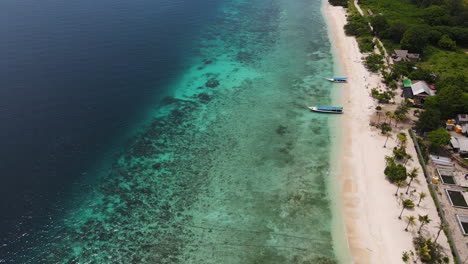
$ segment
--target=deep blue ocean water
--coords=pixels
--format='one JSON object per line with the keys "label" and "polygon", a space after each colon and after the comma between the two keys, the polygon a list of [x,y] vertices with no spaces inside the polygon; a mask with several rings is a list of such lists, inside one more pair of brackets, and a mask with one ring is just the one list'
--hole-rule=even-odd
{"label": "deep blue ocean water", "polygon": [[188,43],[204,24],[211,23],[219,0],[145,0],[131,1],[113,0],[93,1],[89,0],[63,1],[4,0],[0,2],[0,234],[0,252],[16,246],[12,241],[26,233],[32,232],[37,224],[61,211],[63,203],[73,186],[102,165],[103,156],[112,155],[146,112],[155,105],[165,92],[166,84],[184,68],[184,54],[191,51]]}
{"label": "deep blue ocean water", "polygon": [[327,264],[336,263],[341,257],[333,237],[335,217],[328,183],[336,180],[331,172],[332,134],[331,116],[310,112],[306,106],[331,104],[333,85],[323,79],[333,75],[333,61],[327,27],[321,12],[322,0],[170,0],[43,2],[5,0],[0,3],[0,156],[0,262],[13,263],[190,263],[198,264],[277,263]]}

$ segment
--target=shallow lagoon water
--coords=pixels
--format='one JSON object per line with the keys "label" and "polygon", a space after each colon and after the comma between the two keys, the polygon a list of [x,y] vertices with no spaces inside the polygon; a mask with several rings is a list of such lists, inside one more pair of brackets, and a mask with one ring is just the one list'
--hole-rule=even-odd
{"label": "shallow lagoon water", "polygon": [[335,117],[309,112],[306,106],[330,104],[333,86],[323,80],[333,74],[333,63],[325,23],[320,13],[321,1],[251,0],[236,0],[222,5],[213,24],[202,29],[193,41],[191,56],[186,57],[188,67],[168,86],[169,95],[158,108],[148,114],[148,120],[113,162],[111,171],[85,190],[78,188],[79,195],[63,216],[50,222],[41,234],[34,234],[26,253],[20,255],[21,263],[318,263],[337,263],[332,238],[332,211],[329,195],[331,136],[328,119]]}

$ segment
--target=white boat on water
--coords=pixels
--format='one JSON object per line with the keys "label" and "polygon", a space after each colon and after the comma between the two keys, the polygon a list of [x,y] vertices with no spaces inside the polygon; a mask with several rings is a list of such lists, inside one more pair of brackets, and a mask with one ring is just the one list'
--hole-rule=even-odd
{"label": "white boat on water", "polygon": [[347,78],[338,78],[334,77],[336,78],[329,78],[325,79],[331,82],[339,83],[343,83],[347,82]]}
{"label": "white boat on water", "polygon": [[337,114],[342,114],[343,112],[343,107],[339,107],[325,106],[312,106],[307,108],[309,109],[316,112],[330,113]]}

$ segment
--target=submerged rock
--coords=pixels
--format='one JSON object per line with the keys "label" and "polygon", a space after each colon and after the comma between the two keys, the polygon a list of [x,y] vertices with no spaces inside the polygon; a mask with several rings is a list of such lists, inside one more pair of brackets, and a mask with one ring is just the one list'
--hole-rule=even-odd
{"label": "submerged rock", "polygon": [[206,87],[214,88],[218,86],[219,86],[220,82],[219,84],[219,81],[213,78],[211,79],[209,79],[205,84]]}
{"label": "submerged rock", "polygon": [[238,61],[242,62],[246,62],[247,63],[252,61],[253,59],[253,55],[251,53],[247,52],[238,52],[236,57]]}
{"label": "submerged rock", "polygon": [[207,59],[206,59],[202,61],[206,64],[210,64],[214,61]]}
{"label": "submerged rock", "polygon": [[283,134],[287,133],[287,127],[282,125],[279,125],[277,129],[276,128],[276,133],[280,135],[285,135]]}
{"label": "submerged rock", "polygon": [[199,98],[201,102],[205,103],[210,101],[211,99],[211,98],[208,94],[204,93],[200,93],[197,97]]}

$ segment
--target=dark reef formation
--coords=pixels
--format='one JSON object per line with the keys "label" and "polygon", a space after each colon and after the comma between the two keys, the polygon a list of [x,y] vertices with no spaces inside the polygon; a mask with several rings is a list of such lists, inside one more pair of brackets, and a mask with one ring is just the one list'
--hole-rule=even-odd
{"label": "dark reef formation", "polygon": [[219,86],[220,82],[217,80],[213,78],[209,79],[205,84],[206,87],[214,88],[218,86]]}
{"label": "dark reef formation", "polygon": [[[335,263],[332,257],[319,256],[332,253],[331,241],[313,243],[301,241],[301,245],[281,248],[274,245],[256,245],[247,239],[261,236],[268,242],[274,232],[268,226],[272,222],[265,222],[261,228],[264,232],[242,231],[243,226],[235,226],[225,230],[194,226],[191,211],[196,203],[210,192],[208,188],[212,180],[209,172],[215,167],[220,150],[232,150],[239,139],[226,137],[218,132],[223,126],[222,122],[206,123],[202,130],[195,122],[204,110],[229,98],[237,98],[239,94],[252,88],[253,80],[247,80],[235,87],[226,87],[229,82],[225,81],[220,73],[207,73],[201,76],[192,94],[184,98],[166,97],[161,103],[165,114],[151,120],[143,131],[130,140],[127,148],[114,162],[111,170],[92,191],[91,200],[74,215],[64,220],[51,241],[44,245],[44,252],[35,263],[215,263],[214,260],[194,261],[187,259],[183,252],[195,254],[203,249],[213,255],[226,253],[230,258],[237,252],[245,253],[250,257],[246,263],[301,263],[328,264]],[[275,45],[279,34],[278,26],[281,9],[272,1],[260,2],[254,0],[254,4],[233,2],[235,12],[228,12],[218,17],[216,23],[205,31],[199,47],[203,64],[198,70],[215,68],[221,56],[227,55],[237,66],[241,63],[255,69],[255,64]],[[287,218],[302,217],[301,205],[325,210],[325,216],[328,211],[328,201],[324,194],[326,172],[329,165],[326,156],[318,167],[306,168],[310,172],[324,173],[315,184],[317,191],[306,193],[278,194],[256,204],[260,211],[275,214],[282,210],[273,206],[272,201],[297,205]],[[271,127],[268,132],[278,139],[271,148],[267,147],[263,158],[254,157],[259,166],[270,165],[282,168],[296,163],[294,149],[299,144],[289,137],[295,129],[285,122]],[[211,244],[197,240],[195,229],[210,233],[230,231],[237,235],[236,239],[245,240],[241,245],[226,239],[218,244]],[[314,126],[310,129],[313,134],[323,133],[323,129]],[[293,257],[286,259],[283,249],[294,251]],[[300,91],[300,84],[295,88],[303,96],[308,91]],[[325,96],[320,89],[313,96]],[[303,105],[299,104],[291,106],[302,109]],[[310,252],[318,247],[316,256]],[[235,75],[239,67],[229,74]],[[219,112],[211,109],[213,116]],[[326,231],[323,237],[331,236]],[[303,244],[311,248],[301,248]],[[225,89],[233,89],[227,93]]]}

